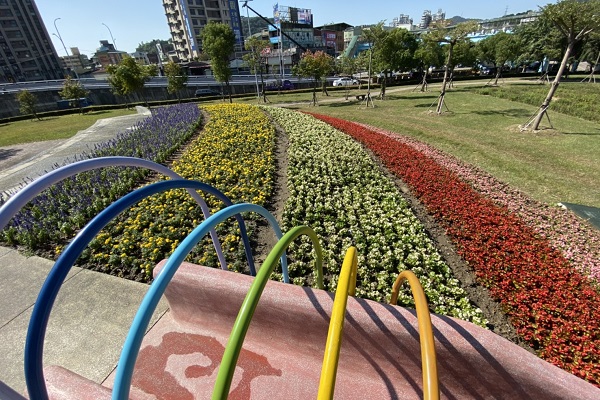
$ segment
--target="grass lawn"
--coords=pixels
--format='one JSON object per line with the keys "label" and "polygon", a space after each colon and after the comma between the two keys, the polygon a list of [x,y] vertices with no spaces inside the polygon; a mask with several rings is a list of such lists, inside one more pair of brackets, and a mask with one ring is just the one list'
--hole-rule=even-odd
{"label": "grass lawn", "polygon": [[33,119],[0,124],[0,147],[24,143],[70,138],[78,132],[91,126],[99,119],[114,117],[136,113],[135,110],[120,109],[116,110],[95,111],[80,115],[79,113],[61,116],[46,117],[41,120]]}
{"label": "grass lawn", "polygon": [[[597,192],[600,187],[600,124],[553,111],[551,106],[549,113],[554,129],[550,129],[546,119],[542,124],[543,129],[537,132],[520,132],[518,125],[526,123],[537,107],[488,95],[476,94],[476,85],[458,82],[455,87],[447,92],[446,101],[449,111],[439,116],[435,114],[435,103],[439,94],[439,85],[430,85],[428,92],[413,92],[414,87],[396,87],[389,91],[385,101],[375,99],[375,108],[366,108],[353,96],[366,92],[366,88],[352,90],[348,101],[342,101],[345,95],[344,91],[330,91],[329,98],[318,92],[319,105],[315,108],[309,104],[311,93],[274,95],[269,96],[270,102],[297,109],[325,114],[353,121],[365,123],[410,136],[431,144],[442,150],[479,167],[535,199],[550,204],[562,201],[600,207],[600,197]],[[556,96],[563,98],[573,97],[571,92],[589,88],[589,84],[560,85]],[[510,90],[510,85],[504,85],[501,90]],[[480,88],[486,82],[479,81]],[[379,94],[378,88],[371,93]],[[256,103],[256,98],[247,100]]]}

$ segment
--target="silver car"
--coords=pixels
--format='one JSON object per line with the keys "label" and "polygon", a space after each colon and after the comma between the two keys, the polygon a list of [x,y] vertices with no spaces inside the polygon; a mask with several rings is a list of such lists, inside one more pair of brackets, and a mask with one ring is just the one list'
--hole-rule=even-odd
{"label": "silver car", "polygon": [[333,86],[347,86],[356,85],[358,84],[358,80],[348,77],[343,77],[333,81]]}

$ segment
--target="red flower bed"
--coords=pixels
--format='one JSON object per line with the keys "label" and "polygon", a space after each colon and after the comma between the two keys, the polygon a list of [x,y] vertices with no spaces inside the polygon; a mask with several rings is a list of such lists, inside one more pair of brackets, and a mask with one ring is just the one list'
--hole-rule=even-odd
{"label": "red flower bed", "polygon": [[348,134],[375,153],[389,170],[398,175],[444,227],[462,256],[473,268],[479,280],[503,306],[517,331],[538,353],[540,357],[600,387],[600,296],[587,279],[572,267],[559,251],[553,249],[545,238],[541,237],[516,216],[480,194],[455,174],[439,164],[435,160],[412,147],[390,137],[376,132],[358,124],[326,116],[312,114],[317,118]]}

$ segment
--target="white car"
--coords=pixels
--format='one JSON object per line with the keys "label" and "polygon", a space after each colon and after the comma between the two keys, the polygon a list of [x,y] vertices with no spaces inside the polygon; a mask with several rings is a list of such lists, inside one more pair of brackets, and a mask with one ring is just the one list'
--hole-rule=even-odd
{"label": "white car", "polygon": [[333,81],[333,86],[346,86],[357,85],[358,83],[359,82],[355,79],[348,77],[343,77]]}

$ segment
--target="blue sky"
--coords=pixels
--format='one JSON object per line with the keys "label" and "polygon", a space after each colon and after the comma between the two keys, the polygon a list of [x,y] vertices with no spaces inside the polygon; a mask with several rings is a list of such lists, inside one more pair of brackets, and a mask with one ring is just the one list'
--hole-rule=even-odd
{"label": "blue sky", "polygon": [[[35,0],[41,15],[60,57],[66,54],[59,39],[52,34],[59,34],[70,53],[70,47],[78,47],[83,54],[92,55],[99,46],[99,40],[111,40],[110,33],[114,37],[117,49],[132,53],[140,42],[146,42],[156,39],[169,39],[170,35],[161,0],[105,0],[101,1],[83,0],[76,1],[56,0]],[[336,22],[345,22],[352,25],[370,24],[384,21],[388,22],[401,14],[408,14],[416,23],[425,9],[430,10],[434,13],[441,8],[448,18],[457,15],[462,17],[487,19],[504,15],[506,10],[510,14],[536,9],[551,2],[547,0],[506,0],[497,2],[484,0],[431,0],[404,2],[394,2],[387,0],[375,0],[363,1],[349,0],[341,2],[327,1],[295,0],[291,1],[281,0],[280,5],[311,9],[315,26]],[[272,17],[272,9],[277,0],[252,0],[247,4],[265,17]],[[61,18],[56,21],[57,31],[54,26],[55,18]],[[246,15],[246,9],[241,9],[242,14]]]}

